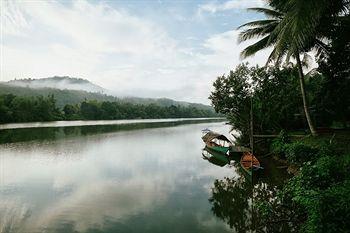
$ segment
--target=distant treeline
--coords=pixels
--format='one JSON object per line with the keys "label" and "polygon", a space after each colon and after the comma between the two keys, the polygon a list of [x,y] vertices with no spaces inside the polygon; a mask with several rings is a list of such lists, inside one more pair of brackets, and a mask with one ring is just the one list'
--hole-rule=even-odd
{"label": "distant treeline", "polygon": [[[85,100],[95,100],[99,102],[107,101],[114,102],[125,103],[129,103],[137,105],[146,105],[153,104],[164,107],[173,105],[178,106],[190,106],[195,107],[199,109],[209,110],[213,110],[213,108],[207,105],[196,103],[192,103],[180,101],[176,101],[171,99],[165,98],[151,98],[129,97],[118,97],[110,95],[94,92],[89,92],[81,90],[61,89],[44,87],[42,88],[34,88],[19,86],[10,85],[9,83],[14,83],[10,81],[6,83],[0,82],[0,95],[7,94],[12,94],[18,96],[24,96],[28,97],[33,96],[43,96],[54,95],[56,102],[56,107],[63,108],[67,104],[79,104]],[[71,81],[72,82],[76,81],[73,78]]]}
{"label": "distant treeline", "polygon": [[4,95],[0,95],[0,123],[23,122],[48,121],[65,120],[103,120],[126,119],[177,118],[213,117],[218,116],[214,111],[203,109],[199,109],[192,106],[186,106],[173,105],[164,107],[154,104],[141,105],[121,102],[99,101],[86,100],[78,104],[66,104],[62,109],[57,107],[54,95],[30,97],[22,97],[11,94],[6,94]]}

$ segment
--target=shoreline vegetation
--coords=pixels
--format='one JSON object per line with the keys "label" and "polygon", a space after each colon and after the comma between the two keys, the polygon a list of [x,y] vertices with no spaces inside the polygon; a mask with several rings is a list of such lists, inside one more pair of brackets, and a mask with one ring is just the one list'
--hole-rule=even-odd
{"label": "shoreline vegetation", "polygon": [[0,124],[0,130],[28,129],[40,128],[44,128],[79,127],[94,126],[92,127],[105,126],[119,126],[123,125],[150,124],[177,123],[181,124],[182,123],[186,124],[191,123],[217,122],[225,122],[227,118],[221,117],[205,117],[201,118],[170,118],[162,119],[164,118],[158,119],[132,119],[110,120],[81,120],[59,121],[33,122],[13,123]]}
{"label": "shoreline vegetation", "polygon": [[177,118],[207,118],[223,116],[210,109],[200,109],[194,106],[182,106],[178,105],[162,106],[155,104],[137,104],[113,101],[107,101],[85,100],[78,104],[66,104],[63,108],[59,108],[56,104],[56,100],[54,95],[42,96],[18,96],[11,94],[0,95],[0,124],[11,123],[37,122],[58,121],[63,120],[67,121],[76,120],[111,120],[134,119],[154,119]]}
{"label": "shoreline vegetation", "polygon": [[[255,156],[280,160],[293,171],[293,176],[278,187],[272,187],[268,193],[258,178],[252,186],[254,196],[252,210],[253,222],[252,227],[259,232],[350,232],[350,226],[350,145],[350,78],[349,62],[350,58],[350,41],[348,36],[350,32],[349,13],[349,1],[312,1],[289,0],[283,1],[271,0],[267,2],[268,8],[252,8],[248,9],[264,14],[267,18],[243,24],[239,29],[241,30],[239,42],[256,39],[257,41],[244,49],[241,54],[244,59],[268,47],[272,47],[272,51],[267,60],[267,64],[263,67],[241,64],[227,74],[217,78],[213,85],[214,89],[209,98],[216,111],[226,116],[232,127],[240,133],[237,143],[241,145],[249,145],[249,135],[265,135],[265,137],[256,138],[254,145]],[[309,66],[311,58],[308,52],[317,51],[313,55],[318,66],[312,70]],[[253,130],[250,124],[251,117],[255,120]],[[291,137],[294,135],[304,135],[304,137]],[[270,137],[266,135],[279,135],[276,137]]]}

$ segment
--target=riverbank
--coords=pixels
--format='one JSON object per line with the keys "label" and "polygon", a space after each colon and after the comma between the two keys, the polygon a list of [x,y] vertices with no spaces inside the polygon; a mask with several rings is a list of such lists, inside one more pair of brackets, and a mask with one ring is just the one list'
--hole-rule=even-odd
{"label": "riverbank", "polygon": [[284,223],[292,226],[290,230],[298,232],[333,232],[332,229],[341,229],[341,233],[350,229],[350,225],[347,220],[350,214],[346,204],[350,202],[350,178],[348,171],[350,164],[350,131],[344,130],[334,130],[336,131],[322,132],[317,136],[313,137],[309,136],[302,138],[290,138],[287,133],[282,133],[279,137],[273,140],[270,145],[269,150],[272,155],[269,160],[277,160],[284,163],[293,176],[287,179],[278,192],[276,192],[275,199],[269,199],[263,198],[255,200],[254,204],[261,221],[268,222],[275,225],[273,229],[279,231]]}
{"label": "riverbank", "polygon": [[9,129],[32,128],[60,127],[86,126],[109,125],[118,125],[133,124],[146,123],[169,122],[175,122],[198,121],[206,121],[211,120],[216,121],[225,121],[226,118],[214,117],[210,118],[179,118],[157,119],[139,119],[107,120],[82,120],[60,121],[38,122],[13,123],[4,124],[0,124],[0,130]]}

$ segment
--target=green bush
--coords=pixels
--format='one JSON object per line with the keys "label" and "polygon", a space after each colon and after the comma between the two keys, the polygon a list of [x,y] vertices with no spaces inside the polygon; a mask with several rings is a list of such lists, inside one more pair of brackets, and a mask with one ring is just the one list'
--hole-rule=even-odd
{"label": "green bush", "polygon": [[299,210],[293,210],[301,213],[305,212],[305,221],[301,228],[301,232],[347,232],[350,228],[350,222],[347,220],[350,219],[350,177],[348,172],[350,155],[343,155],[341,156],[328,156],[320,157],[313,163],[305,163],[301,170],[300,174],[291,179],[283,189],[283,194],[281,199],[284,205],[290,205],[299,206]]}
{"label": "green bush", "polygon": [[303,166],[302,171],[300,175],[302,181],[302,185],[306,188],[316,188],[320,190],[323,190],[333,185],[346,179],[346,177],[349,178],[348,171],[348,166],[344,159],[343,161],[343,156],[339,157],[334,157],[327,156],[318,158],[316,162],[314,163],[307,164]]}
{"label": "green bush", "polygon": [[311,161],[314,160],[317,155],[319,150],[306,145],[301,142],[296,142],[289,144],[285,145],[284,152],[285,152],[285,156],[290,163],[295,164],[299,164],[299,165],[307,161]]}
{"label": "green bush", "polygon": [[287,147],[291,141],[290,142],[290,138],[286,131],[282,130],[281,131],[278,137],[273,140],[271,144],[271,151],[279,157],[282,158],[286,158],[286,151]]}

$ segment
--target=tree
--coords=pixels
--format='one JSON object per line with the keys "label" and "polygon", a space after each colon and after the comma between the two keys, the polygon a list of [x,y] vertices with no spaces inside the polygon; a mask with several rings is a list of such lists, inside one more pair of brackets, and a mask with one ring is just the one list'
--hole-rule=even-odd
{"label": "tree", "polygon": [[65,119],[69,120],[78,119],[79,119],[79,106],[70,104],[66,104],[63,109],[64,115],[65,115]]}
{"label": "tree", "polygon": [[[248,138],[249,132],[251,101],[252,98],[254,125],[254,134],[277,134],[281,129],[290,130],[296,130],[304,127],[302,115],[303,109],[299,106],[303,105],[298,93],[294,91],[298,88],[298,81],[295,77],[298,71],[294,68],[286,68],[282,70],[276,69],[268,69],[257,67],[250,67],[245,64],[240,64],[232,71],[228,75],[224,75],[217,78],[213,85],[214,89],[209,98],[216,111],[226,115],[233,128],[240,133],[242,142]],[[313,95],[313,92],[308,93]]]}
{"label": "tree", "polygon": [[240,132],[243,137],[245,137],[250,134],[248,131],[250,107],[250,90],[251,86],[248,80],[251,75],[253,75],[253,68],[249,68],[246,64],[242,64],[237,66],[235,70],[230,72],[227,76],[223,75],[223,76],[217,78],[213,85],[214,89],[209,98],[216,111],[226,115],[234,129]]}
{"label": "tree", "polygon": [[244,58],[253,55],[257,52],[273,45],[273,50],[269,56],[267,62],[275,61],[278,65],[284,57],[288,61],[290,57],[294,57],[296,59],[299,76],[300,86],[304,110],[310,131],[312,135],[316,135],[316,131],[309,112],[308,102],[306,97],[305,82],[304,74],[302,68],[302,64],[300,58],[300,53],[308,51],[303,47],[299,47],[297,42],[295,43],[291,35],[286,34],[285,22],[294,18],[291,17],[286,20],[286,13],[285,9],[280,10],[276,8],[251,8],[249,9],[259,12],[264,13],[269,19],[254,21],[242,25],[238,28],[248,28],[241,32],[239,39],[240,42],[259,37],[264,37],[261,39],[244,49],[240,55]]}

